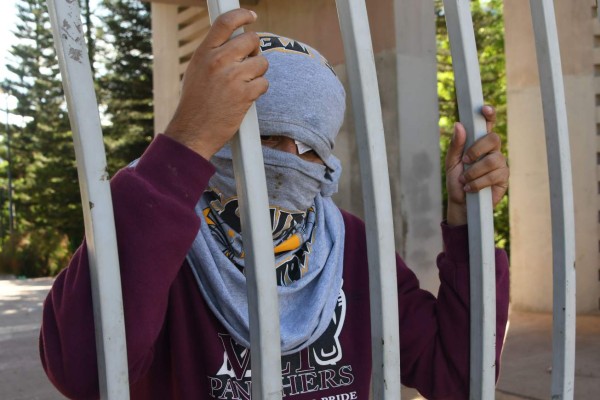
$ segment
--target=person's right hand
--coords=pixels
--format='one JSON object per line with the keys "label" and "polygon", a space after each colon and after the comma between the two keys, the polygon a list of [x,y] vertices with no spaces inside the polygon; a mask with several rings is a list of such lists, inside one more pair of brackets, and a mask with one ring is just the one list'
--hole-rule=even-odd
{"label": "person's right hand", "polygon": [[243,9],[236,9],[223,14],[217,18],[201,45],[195,51],[184,75],[181,97],[175,113],[164,134],[187,146],[208,160],[236,133],[246,113],[253,101],[268,90],[268,82],[263,76],[268,68],[268,62],[263,56],[259,56],[259,36],[253,32],[247,32],[228,40],[236,29],[256,21],[256,13]]}

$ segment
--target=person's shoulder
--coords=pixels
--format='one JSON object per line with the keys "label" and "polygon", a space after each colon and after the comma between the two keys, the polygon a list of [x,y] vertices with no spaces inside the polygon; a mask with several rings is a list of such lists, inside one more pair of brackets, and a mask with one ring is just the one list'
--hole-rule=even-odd
{"label": "person's shoulder", "polygon": [[363,220],[355,215],[347,211],[340,208],[340,211],[343,217],[346,234],[346,236],[359,234],[360,236],[364,236],[365,228],[365,224]]}
{"label": "person's shoulder", "polygon": [[338,207],[338,208],[341,213],[345,223],[356,224],[362,224],[364,227],[364,222],[362,219],[355,215],[350,212]]}

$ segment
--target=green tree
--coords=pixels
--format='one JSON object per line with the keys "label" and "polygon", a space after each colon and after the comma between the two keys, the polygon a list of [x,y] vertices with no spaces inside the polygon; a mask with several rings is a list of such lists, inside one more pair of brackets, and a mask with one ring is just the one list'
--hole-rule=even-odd
{"label": "green tree", "polygon": [[[503,139],[503,153],[507,156],[506,89],[506,83],[504,41],[503,0],[477,0],[471,2],[474,29],[480,64],[483,94],[486,103],[494,106],[497,113],[497,121],[494,130]],[[453,122],[459,120],[451,55],[442,0],[435,0],[435,6],[437,18],[438,78],[438,91],[440,110],[440,117],[442,160],[444,160],[453,131]],[[508,211],[508,196],[505,197],[495,210],[496,244],[510,251]],[[444,204],[446,204],[447,195],[444,188]]]}
{"label": "green tree", "polygon": [[[44,238],[49,242],[62,243],[62,237],[67,237],[71,246],[80,241],[82,234],[81,215],[78,184],[68,118],[66,111],[45,0],[20,0],[17,6],[19,21],[13,33],[18,41],[11,49],[12,61],[6,66],[12,74],[2,82],[3,90],[17,98],[17,108],[13,111],[24,118],[24,125],[11,127],[12,162],[10,166],[14,179],[14,193],[18,230],[17,237],[7,241],[16,246],[24,246],[31,244],[43,249],[38,243],[31,243],[30,238]],[[50,260],[47,254],[37,254],[41,260]],[[48,235],[55,236],[51,241]]]}
{"label": "green tree", "polygon": [[[13,175],[18,231],[11,237],[1,237],[0,270],[31,276],[54,273],[66,264],[65,258],[80,242],[83,235],[82,215],[72,139],[45,0],[20,0],[17,6],[19,22],[14,33],[18,42],[11,48],[12,60],[7,67],[11,74],[0,83],[2,89],[17,98],[18,105],[14,113],[22,116],[25,122],[22,126],[11,126],[13,157],[10,168]],[[82,10],[88,49],[98,84],[105,125],[105,139],[110,170],[114,171],[140,155],[153,136],[152,93],[152,62],[150,16],[149,5],[132,0],[104,0],[97,10],[91,10],[90,0],[79,0]],[[0,203],[3,207],[0,222],[5,227],[6,190],[1,190]],[[9,166],[4,161],[0,166],[0,172],[5,172]],[[105,18],[99,23],[95,13],[102,14]],[[5,178],[0,178],[0,187],[6,188]],[[6,154],[0,149],[0,157],[6,160]]]}
{"label": "green tree", "polygon": [[150,5],[136,0],[103,0],[102,4],[109,12],[103,20],[104,59],[106,74],[99,78],[101,96],[106,106],[105,115],[109,122],[104,129],[109,169],[112,173],[141,155],[153,137],[153,116],[151,22]]}
{"label": "green tree", "polygon": [[94,27],[92,22],[92,18],[93,10],[91,9],[90,0],[80,0],[80,4],[82,16],[84,20],[85,32],[85,36],[87,47],[88,53],[93,74],[95,74],[95,68],[94,64],[96,51],[96,42],[94,34]]}

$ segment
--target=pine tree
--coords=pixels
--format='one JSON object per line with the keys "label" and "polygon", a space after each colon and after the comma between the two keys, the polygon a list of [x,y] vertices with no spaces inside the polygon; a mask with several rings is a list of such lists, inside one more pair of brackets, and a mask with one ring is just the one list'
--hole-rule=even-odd
{"label": "pine tree", "polygon": [[[7,67],[12,74],[1,83],[2,88],[17,98],[19,106],[12,112],[25,118],[25,125],[11,127],[13,158],[10,168],[13,173],[18,232],[9,240],[1,240],[0,271],[7,263],[20,265],[20,270],[14,272],[32,276],[50,273],[58,265],[50,265],[58,259],[62,259],[80,243],[83,233],[83,225],[72,138],[62,89],[45,0],[20,0],[17,6],[19,22],[14,33],[18,41],[12,48],[12,62]],[[109,121],[104,130],[110,170],[114,171],[140,155],[153,136],[152,93],[152,64],[150,16],[149,5],[132,0],[103,0],[105,18],[98,32],[92,25],[94,11],[90,7],[90,0],[80,0],[91,62],[100,61],[96,72],[100,99],[105,99],[103,119]],[[104,39],[104,46],[99,48],[97,35]],[[4,192],[0,204],[6,207]],[[0,148],[0,157],[6,158]]]}
{"label": "pine tree", "polygon": [[12,75],[2,83],[3,89],[16,97],[19,103],[15,112],[25,118],[25,126],[12,128],[13,161],[12,170],[15,178],[14,190],[20,236],[36,233],[39,237],[41,232],[52,232],[56,237],[67,236],[72,246],[80,242],[83,230],[79,193],[72,140],[52,37],[45,0],[20,0],[17,6],[19,21],[14,34],[18,41],[11,49],[13,62],[7,66]]}
{"label": "pine tree", "polygon": [[151,23],[150,5],[136,0],[103,0],[103,6],[111,12],[104,18],[105,62],[106,74],[99,79],[101,95],[106,105],[106,117],[111,121],[104,129],[109,169],[112,173],[140,156],[153,137],[152,66]]}
{"label": "pine tree", "polygon": [[93,12],[90,5],[90,0],[80,0],[80,7],[85,28],[85,36],[92,74],[95,75],[95,68],[94,63],[96,51],[96,43],[95,38],[93,34],[94,28],[92,21],[92,16]]}

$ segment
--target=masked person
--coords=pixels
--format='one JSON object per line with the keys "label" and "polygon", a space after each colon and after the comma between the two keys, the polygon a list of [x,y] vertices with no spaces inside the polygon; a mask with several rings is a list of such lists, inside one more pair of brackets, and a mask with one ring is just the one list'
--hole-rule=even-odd
{"label": "masked person", "polygon": [[[228,41],[235,28],[255,20],[254,13],[238,9],[219,18],[196,53],[186,73],[179,107],[164,135],[158,135],[141,158],[111,179],[122,277],[131,398],[138,399],[250,399],[251,376],[244,254],[231,152],[226,142],[233,136],[250,104],[256,99],[268,187],[281,323],[283,397],[297,399],[369,399],[371,371],[371,351],[367,254],[364,223],[336,207],[331,198],[336,189],[342,166],[331,151],[344,117],[345,91],[327,61],[314,49],[299,42],[271,34],[248,33]],[[507,169],[493,133],[466,152],[488,161],[473,163],[473,176],[461,173],[464,132],[459,125],[449,156],[449,221],[442,224],[445,251],[437,258],[441,282],[438,298],[420,289],[416,277],[397,256],[402,381],[429,398],[459,399],[468,398],[469,368],[469,274],[467,228],[464,224],[464,188],[486,177],[500,199],[506,187]],[[59,275],[46,301],[40,341],[41,358],[49,378],[64,395],[74,398],[98,398],[98,384],[89,270],[85,243],[75,254],[68,268]],[[497,250],[497,356],[501,350],[506,323],[508,300],[508,265],[505,253]]]}

